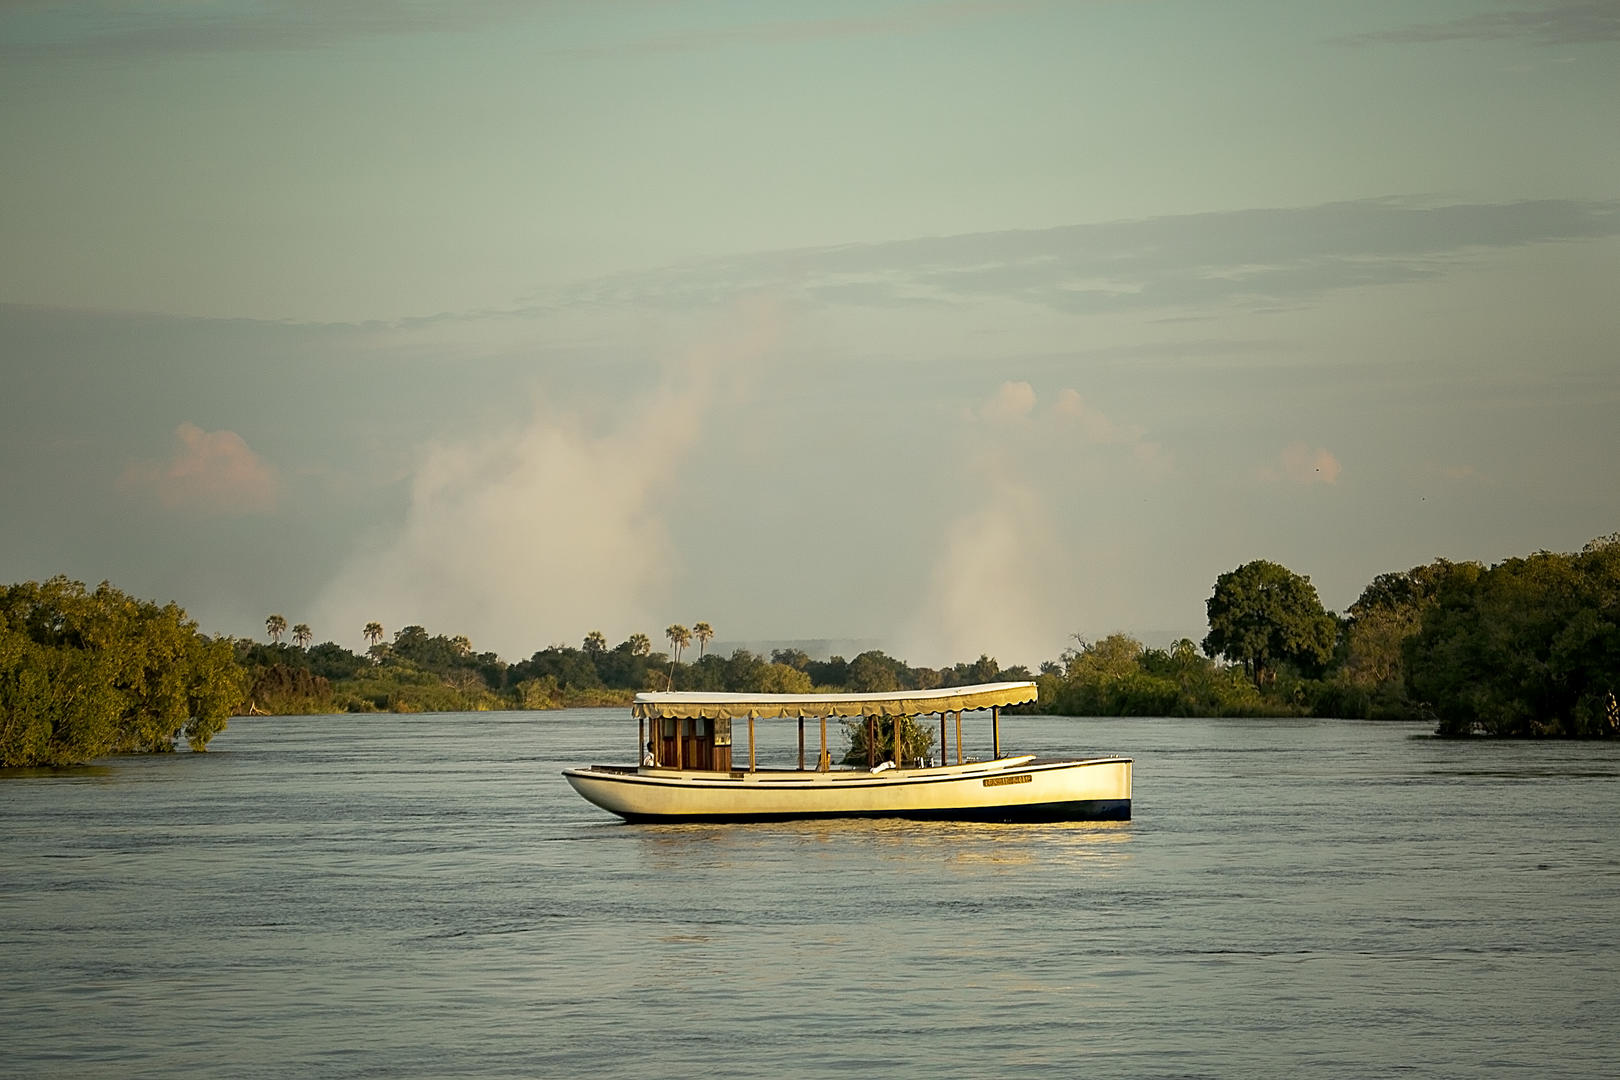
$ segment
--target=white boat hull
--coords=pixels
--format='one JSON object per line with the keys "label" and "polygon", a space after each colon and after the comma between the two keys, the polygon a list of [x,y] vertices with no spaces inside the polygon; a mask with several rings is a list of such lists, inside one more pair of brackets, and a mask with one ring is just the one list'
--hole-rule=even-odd
{"label": "white boat hull", "polygon": [[823,773],[782,770],[707,772],[631,766],[598,766],[564,770],[565,779],[588,801],[631,822],[745,821],[830,817],[878,817],[994,821],[1126,820],[1131,816],[1131,760],[1127,758],[1045,761],[1026,756],[954,766],[874,772],[843,770]]}

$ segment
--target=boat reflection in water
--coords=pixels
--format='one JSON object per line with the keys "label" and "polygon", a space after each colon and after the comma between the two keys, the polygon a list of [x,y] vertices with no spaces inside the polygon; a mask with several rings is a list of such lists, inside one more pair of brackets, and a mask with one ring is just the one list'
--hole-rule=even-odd
{"label": "boat reflection in water", "polygon": [[[1002,756],[999,733],[1000,708],[1036,701],[1036,684],[1022,681],[878,694],[815,694],[793,695],[675,692],[639,694],[632,703],[643,757],[640,765],[597,765],[564,770],[568,782],[588,801],[631,822],[731,822],[848,817],[879,817],[971,821],[1129,820],[1131,813],[1132,759],[1120,757],[1045,759],[1032,755]],[[894,746],[903,746],[902,728],[916,717],[939,716],[941,764],[908,759],[876,761],[882,726],[892,726]],[[797,769],[768,769],[756,767],[755,721],[788,718],[798,721],[799,756]],[[827,718],[864,719],[867,768],[833,768],[827,749]],[[993,760],[979,762],[962,760],[961,713],[980,710],[991,711]],[[747,767],[732,762],[732,722],[747,723]],[[806,767],[805,720],[818,720],[820,748],[812,767]],[[955,721],[955,763],[946,760],[951,719]]]}

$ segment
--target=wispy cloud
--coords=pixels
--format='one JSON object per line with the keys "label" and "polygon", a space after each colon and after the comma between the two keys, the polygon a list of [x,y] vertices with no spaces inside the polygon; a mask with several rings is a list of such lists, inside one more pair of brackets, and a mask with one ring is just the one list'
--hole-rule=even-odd
{"label": "wispy cloud", "polygon": [[990,0],[983,2],[917,3],[891,11],[857,17],[829,18],[810,15],[795,19],[764,21],[711,29],[702,29],[634,37],[622,43],[565,50],[574,55],[601,56],[628,53],[669,53],[705,51],[732,46],[786,44],[845,38],[905,36],[964,21],[994,17],[1049,6],[1032,0]]}
{"label": "wispy cloud", "polygon": [[1064,621],[1052,588],[1053,568],[1065,565],[1064,550],[1048,510],[1048,502],[1003,453],[984,452],[973,459],[974,490],[982,494],[964,505],[962,513],[940,532],[929,584],[911,624],[902,633],[902,654],[927,663],[946,663],[988,652],[1005,664],[1034,664],[1051,653],[1053,641],[1062,639]]}
{"label": "wispy cloud", "polygon": [[1342,472],[1341,463],[1333,453],[1324,448],[1310,446],[1304,442],[1294,442],[1284,448],[1273,463],[1261,467],[1258,471],[1259,478],[1268,482],[1287,482],[1304,486],[1317,484],[1334,485]]}
{"label": "wispy cloud", "polygon": [[241,436],[229,430],[207,431],[187,421],[176,428],[174,452],[163,462],[134,462],[124,468],[118,484],[128,494],[156,498],[164,508],[189,510],[214,515],[248,515],[269,513],[274,509],[281,484],[276,470],[256,455]]}
{"label": "wispy cloud", "polygon": [[991,423],[1004,423],[1027,419],[1033,412],[1037,398],[1031,384],[1025,381],[1009,381],[1003,383],[991,398],[982,404],[977,411],[980,418]]}
{"label": "wispy cloud", "polygon": [[215,4],[186,0],[146,0],[137,4],[114,0],[89,0],[79,4],[12,3],[0,15],[0,57],[11,59],[130,59],[174,54],[295,51],[328,47],[359,39],[417,33],[471,31],[498,21],[532,15],[536,6],[524,0],[460,0],[452,5],[432,0],[349,0],[340,4],[318,0],[261,0],[244,4]]}
{"label": "wispy cloud", "polygon": [[1088,443],[1099,445],[1114,445],[1127,447],[1136,463],[1150,473],[1161,474],[1169,472],[1173,466],[1172,456],[1162,444],[1146,437],[1145,429],[1139,426],[1117,423],[1074,389],[1066,388],[1060,391],[1052,410],[1059,423],[1077,429]]}
{"label": "wispy cloud", "polygon": [[777,307],[764,301],[733,310],[724,331],[672,361],[648,396],[621,409],[617,422],[594,427],[574,412],[540,403],[523,425],[426,447],[411,477],[410,509],[396,530],[357,553],[324,592],[316,610],[322,624],[357,629],[374,618],[392,627],[407,622],[453,629],[481,628],[479,646],[518,657],[548,641],[571,639],[585,627],[648,626],[676,565],[660,501],[696,442],[710,409],[735,394],[749,367],[772,347],[781,326]]}
{"label": "wispy cloud", "polygon": [[1589,0],[1581,3],[1555,3],[1478,14],[1441,22],[1417,24],[1336,39],[1339,43],[1359,46],[1383,44],[1417,44],[1463,40],[1524,39],[1542,45],[1566,45],[1620,41],[1620,4],[1612,0]]}
{"label": "wispy cloud", "polygon": [[536,302],[538,308],[584,304],[635,304],[676,307],[709,305],[743,289],[790,289],[822,304],[880,307],[1007,300],[1078,314],[1160,309],[1206,309],[1236,303],[1256,307],[1296,303],[1340,290],[1437,278],[1481,250],[1620,236],[1620,201],[1541,200],[1496,204],[1427,205],[1411,199],[1386,198],[1310,206],[1185,215],[1035,230],[1006,231],[749,254],[599,279]]}
{"label": "wispy cloud", "polygon": [[1051,453],[1054,445],[1062,442],[1072,447],[1077,436],[1079,445],[1095,447],[1111,446],[1126,448],[1136,463],[1152,472],[1166,472],[1173,462],[1169,451],[1159,443],[1146,437],[1146,429],[1138,425],[1117,422],[1072,387],[1062,388],[1048,407],[1040,408],[1037,393],[1028,381],[1006,381],[991,396],[966,412],[969,419],[978,421],[1004,436],[1021,435],[1039,445],[1039,454]]}
{"label": "wispy cloud", "polygon": [[[15,59],[112,59],[203,53],[299,51],[326,48],[356,40],[418,34],[471,32],[502,22],[545,15],[548,8],[568,8],[525,0],[344,0],[262,0],[245,4],[210,4],[187,0],[148,0],[134,4],[112,0],[92,0],[72,6],[14,1],[0,7],[0,56]],[[982,0],[978,2],[920,2],[857,17],[803,17],[650,33],[641,29],[649,20],[633,6],[615,21],[616,38],[597,44],[559,47],[548,51],[551,56],[589,57],[706,51],[738,46],[788,44],[830,39],[909,35],[968,20],[990,18],[1048,5],[1035,0]]]}

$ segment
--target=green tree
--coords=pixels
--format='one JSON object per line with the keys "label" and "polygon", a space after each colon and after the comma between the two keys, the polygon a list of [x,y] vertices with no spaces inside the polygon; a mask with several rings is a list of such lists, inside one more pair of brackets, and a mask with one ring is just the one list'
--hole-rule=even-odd
{"label": "green tree", "polygon": [[681,624],[673,624],[665,630],[666,638],[670,641],[673,651],[668,677],[666,681],[666,689],[672,688],[674,667],[678,664],[681,651],[691,642],[691,631]]}
{"label": "green tree", "polygon": [[700,649],[700,660],[703,657],[707,643],[714,637],[714,632],[710,624],[705,621],[700,621],[695,624],[691,632],[693,637],[698,641]]}
{"label": "green tree", "polygon": [[646,634],[638,632],[633,634],[624,643],[629,646],[630,653],[634,656],[645,657],[651,653],[651,640]]}
{"label": "green tree", "polygon": [[754,692],[788,694],[803,694],[811,692],[812,686],[810,677],[800,669],[783,663],[774,662],[766,665],[758,674],[758,683],[746,689]]}
{"label": "green tree", "polygon": [[1284,661],[1317,666],[1331,657],[1338,629],[1335,619],[1324,610],[1308,576],[1299,575],[1278,564],[1258,559],[1219,576],[1206,606],[1210,630],[1202,645],[1208,656],[1222,655],[1243,665],[1258,689],[1275,679],[1276,666]]}
{"label": "green tree", "polygon": [[310,644],[312,640],[312,632],[310,626],[305,623],[299,623],[293,627],[293,643],[300,648],[307,648]]}
{"label": "green tree", "polygon": [[795,648],[773,650],[771,656],[772,662],[794,668],[802,672],[806,671],[811,659],[807,653]]}
{"label": "green tree", "polygon": [[373,621],[365,624],[363,635],[370,647],[375,647],[380,643],[385,634],[383,626],[379,622]]}
{"label": "green tree", "polygon": [[167,751],[182,734],[195,750],[202,750],[244,697],[244,679],[229,641],[205,637],[177,604],[160,605],[131,598],[104,581],[92,594],[80,583],[61,577],[0,588],[0,766],[77,762],[120,751]]}
{"label": "green tree", "polygon": [[872,693],[891,692],[900,689],[901,663],[879,650],[870,650],[860,654],[849,662],[845,685],[850,691],[860,693]]}
{"label": "green tree", "polygon": [[287,630],[287,620],[281,614],[272,614],[266,618],[266,631],[273,641],[279,643],[281,637]]}
{"label": "green tree", "polygon": [[809,675],[814,685],[823,687],[842,688],[847,685],[849,674],[849,663],[842,656],[834,655],[825,661],[808,661],[803,669]]}
{"label": "green tree", "polygon": [[1337,667],[1323,689],[1317,712],[1380,719],[1416,718],[1421,712],[1407,693],[1404,657],[1405,643],[1418,632],[1442,585],[1452,579],[1476,579],[1482,568],[1476,563],[1455,563],[1440,559],[1405,571],[1380,574],[1371,581],[1347,611],[1338,652]]}
{"label": "green tree", "polygon": [[[927,757],[934,744],[934,724],[920,723],[915,716],[877,718],[874,725],[876,737],[873,742],[873,756],[878,761],[895,760],[894,747],[895,720],[899,720],[901,748],[904,760],[909,763]],[[850,743],[842,763],[864,765],[867,760],[867,719],[862,717],[844,719],[843,725]]]}
{"label": "green tree", "polygon": [[1598,542],[1577,555],[1544,552],[1505,561],[1475,575],[1453,575],[1442,584],[1434,604],[1425,612],[1421,630],[1406,640],[1403,653],[1409,692],[1436,715],[1440,735],[1465,735],[1597,737],[1620,734],[1610,722],[1610,701],[1620,689],[1620,546]]}
{"label": "green tree", "polygon": [[607,642],[604,634],[598,630],[593,630],[586,635],[583,641],[583,648],[585,652],[595,655],[605,652],[607,648]]}

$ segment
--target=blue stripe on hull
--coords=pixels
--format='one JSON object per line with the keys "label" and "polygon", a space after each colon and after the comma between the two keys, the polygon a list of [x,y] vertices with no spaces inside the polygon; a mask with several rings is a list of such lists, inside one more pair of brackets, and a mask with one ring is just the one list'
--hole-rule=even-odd
{"label": "blue stripe on hull", "polygon": [[1024,823],[1080,821],[1125,821],[1131,819],[1131,800],[1088,800],[1007,806],[909,811],[831,812],[790,812],[761,814],[675,815],[619,814],[628,822],[638,824],[718,823],[741,823],[840,818],[896,818],[912,820]]}

